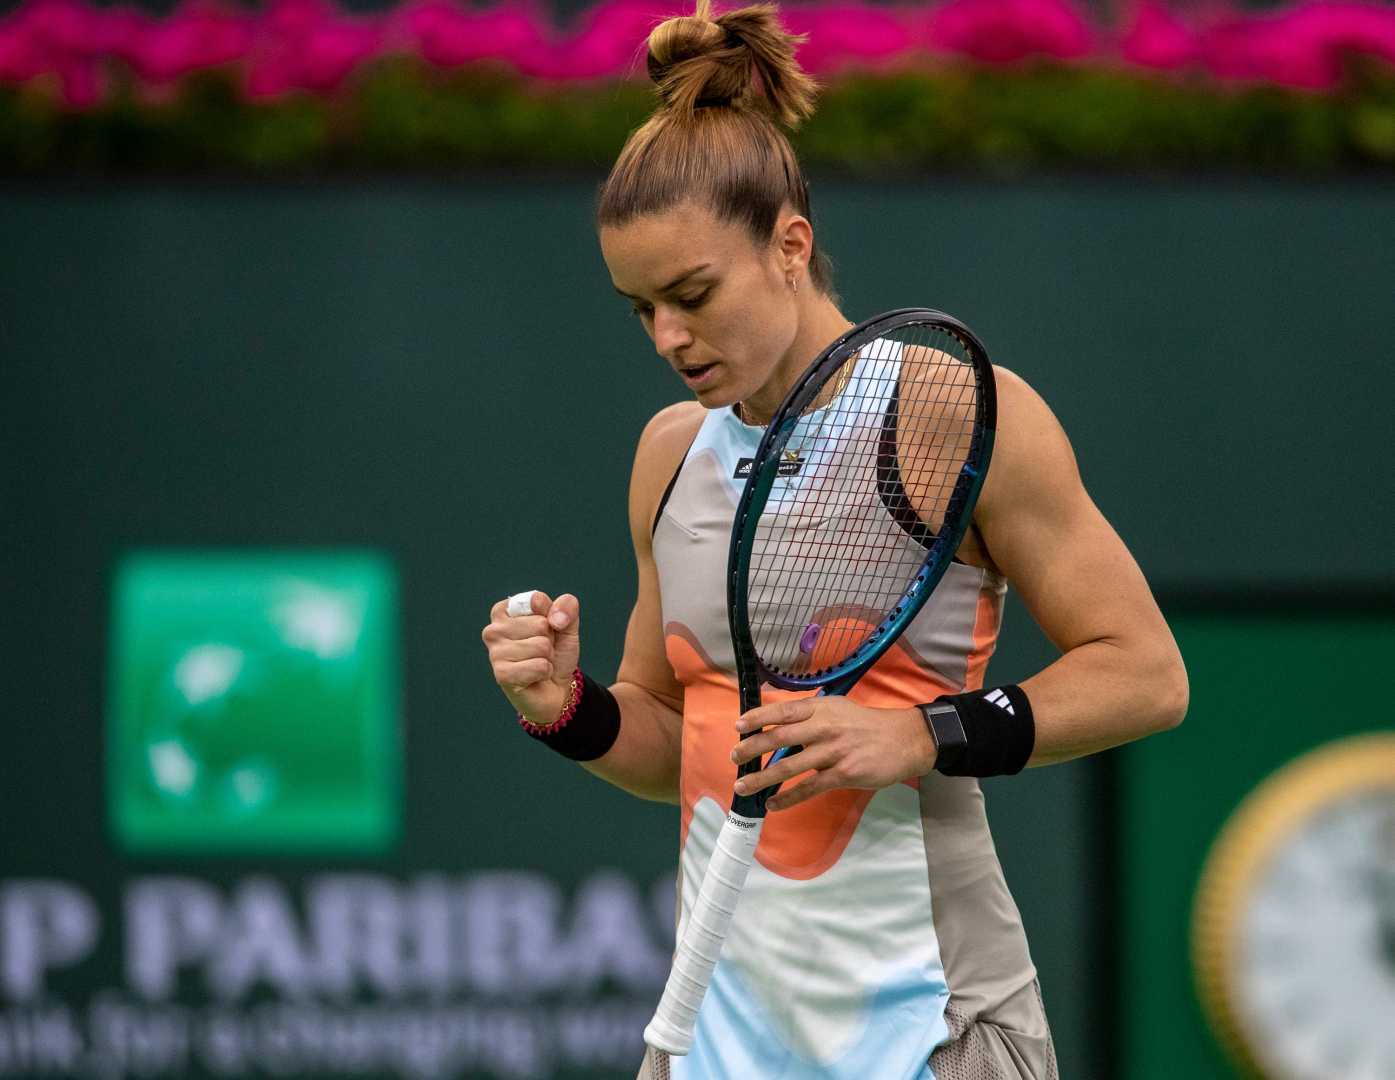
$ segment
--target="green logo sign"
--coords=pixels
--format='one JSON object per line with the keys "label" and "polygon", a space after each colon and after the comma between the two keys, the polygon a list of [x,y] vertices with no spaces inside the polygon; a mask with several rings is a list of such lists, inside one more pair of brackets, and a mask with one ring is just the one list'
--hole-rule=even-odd
{"label": "green logo sign", "polygon": [[116,837],[128,852],[311,851],[380,852],[396,842],[400,825],[401,756],[395,574],[385,559],[366,552],[147,552],[128,556],[118,567],[114,588],[108,696],[108,805]]}

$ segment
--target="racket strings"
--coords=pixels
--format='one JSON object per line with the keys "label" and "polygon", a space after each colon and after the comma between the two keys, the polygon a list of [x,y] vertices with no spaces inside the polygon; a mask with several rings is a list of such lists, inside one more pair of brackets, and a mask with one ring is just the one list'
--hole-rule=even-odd
{"label": "racket strings", "polygon": [[869,343],[826,380],[847,382],[829,403],[802,418],[786,444],[785,475],[777,477],[756,527],[749,574],[748,608],[753,645],[768,667],[791,674],[810,674],[841,663],[865,643],[871,630],[899,604],[946,521],[955,518],[954,502],[964,465],[970,457],[981,394],[966,344],[940,326],[910,326]]}

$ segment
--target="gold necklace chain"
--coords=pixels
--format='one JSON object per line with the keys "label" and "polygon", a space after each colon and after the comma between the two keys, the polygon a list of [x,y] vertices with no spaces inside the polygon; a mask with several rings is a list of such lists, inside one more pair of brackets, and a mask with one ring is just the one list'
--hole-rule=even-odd
{"label": "gold necklace chain", "polygon": [[[855,356],[845,361],[840,370],[839,374],[827,399],[820,404],[817,400],[811,406],[808,412],[812,412],[829,405],[843,392],[851,379],[853,369],[859,357]],[[768,426],[769,418],[763,422],[758,422],[747,418],[744,403],[737,401],[736,406],[738,419],[743,423],[752,426]]]}

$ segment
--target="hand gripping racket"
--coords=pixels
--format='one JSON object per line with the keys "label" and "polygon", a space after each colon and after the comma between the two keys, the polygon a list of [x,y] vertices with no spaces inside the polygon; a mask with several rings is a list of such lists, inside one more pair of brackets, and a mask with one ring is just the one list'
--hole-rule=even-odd
{"label": "hand gripping racket", "polygon": [[[907,308],[880,315],[849,330],[822,353],[794,385],[761,439],[735,515],[727,575],[728,607],[742,714],[761,705],[760,685],[845,695],[909,625],[942,578],[971,520],[990,457],[997,414],[992,368],[982,344],[966,326],[941,312]],[[656,1050],[684,1056],[691,1047],[696,1019],[751,866],[771,794],[779,785],[751,795],[735,795],[680,941],[661,1001],[643,1037]],[[771,754],[767,766],[801,749],[793,746]],[[739,776],[760,770],[759,760],[741,766]]]}

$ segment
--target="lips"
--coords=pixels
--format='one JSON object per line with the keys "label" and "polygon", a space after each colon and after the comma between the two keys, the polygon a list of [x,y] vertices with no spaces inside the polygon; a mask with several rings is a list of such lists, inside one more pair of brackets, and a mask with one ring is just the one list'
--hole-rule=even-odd
{"label": "lips", "polygon": [[718,363],[715,362],[703,365],[694,365],[678,368],[679,375],[690,385],[697,385],[708,381],[717,369]]}

